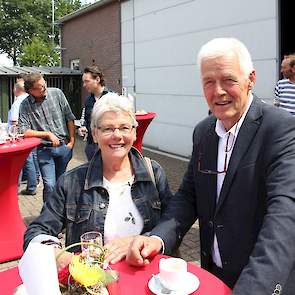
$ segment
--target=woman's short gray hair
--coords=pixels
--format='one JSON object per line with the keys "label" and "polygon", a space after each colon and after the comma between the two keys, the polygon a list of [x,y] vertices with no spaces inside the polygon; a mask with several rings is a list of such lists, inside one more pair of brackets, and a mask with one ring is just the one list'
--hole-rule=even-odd
{"label": "woman's short gray hair", "polygon": [[221,57],[227,55],[232,52],[237,55],[240,65],[242,71],[245,75],[245,79],[254,69],[250,53],[246,47],[242,42],[235,38],[215,38],[203,45],[200,50],[198,54],[198,64],[200,68],[203,60],[210,58],[214,58]]}
{"label": "woman's short gray hair", "polygon": [[98,127],[103,116],[106,112],[123,112],[127,113],[130,117],[132,121],[132,125],[136,127],[138,126],[134,112],[133,108],[133,104],[130,98],[129,98],[125,96],[118,95],[117,93],[109,92],[101,97],[94,105],[92,112],[91,121],[91,129]]}

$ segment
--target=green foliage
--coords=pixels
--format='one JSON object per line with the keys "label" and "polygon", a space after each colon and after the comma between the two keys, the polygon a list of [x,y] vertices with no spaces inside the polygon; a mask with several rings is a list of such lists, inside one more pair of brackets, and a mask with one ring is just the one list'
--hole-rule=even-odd
{"label": "green foliage", "polygon": [[[24,46],[28,46],[32,41],[33,37],[36,37],[43,41],[49,48],[52,41],[49,37],[52,31],[52,1],[48,0],[0,0],[0,53],[7,53],[9,57],[13,59],[15,65],[17,60],[21,61],[21,59],[17,58],[23,50]],[[79,0],[55,0],[55,19],[59,18],[80,8],[81,4]],[[57,28],[55,31],[56,35],[59,34]]]}
{"label": "green foliage", "polygon": [[47,43],[43,41],[40,37],[33,37],[32,41],[31,42],[24,45],[22,49],[22,53],[19,55],[17,60],[19,61],[20,66],[59,66],[59,53],[55,51],[53,47]]}
{"label": "green foliage", "polygon": [[81,6],[80,0],[66,0],[68,1],[62,0],[56,0],[55,3],[55,11],[56,19],[58,19],[74,11],[78,10]]}

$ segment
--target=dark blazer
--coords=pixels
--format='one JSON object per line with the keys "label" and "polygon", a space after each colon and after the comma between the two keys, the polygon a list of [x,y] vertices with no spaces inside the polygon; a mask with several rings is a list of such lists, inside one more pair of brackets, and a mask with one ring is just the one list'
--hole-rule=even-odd
{"label": "dark blazer", "polygon": [[193,151],[189,166],[179,190],[171,201],[167,211],[159,224],[151,233],[161,237],[165,244],[165,252],[169,254],[174,248],[179,245],[183,237],[197,218],[199,219],[201,247],[201,259],[202,267],[209,270],[214,232],[216,233],[223,266],[223,270],[228,278],[225,283],[234,288],[234,294],[272,294],[276,288],[283,289],[283,293],[274,294],[295,294],[295,276],[288,278],[294,265],[295,255],[295,118],[288,113],[266,104],[255,98],[252,103],[238,134],[217,204],[216,203],[216,175],[201,174],[198,168],[200,163],[201,169],[217,170],[218,137],[215,131],[216,118],[211,115],[196,126],[193,137]]}

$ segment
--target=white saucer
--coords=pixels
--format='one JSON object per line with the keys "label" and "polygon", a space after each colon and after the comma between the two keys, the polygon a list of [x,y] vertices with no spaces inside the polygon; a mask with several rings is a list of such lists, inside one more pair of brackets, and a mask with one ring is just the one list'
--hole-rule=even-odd
{"label": "white saucer", "polygon": [[[183,279],[183,286],[180,286],[179,290],[175,290],[171,291],[170,295],[187,295],[192,293],[197,290],[200,284],[200,282],[197,276],[192,273],[189,272],[188,271]],[[154,294],[159,295],[166,295],[161,292],[153,277],[149,280],[148,285],[149,288]],[[159,273],[155,276],[159,277]]]}

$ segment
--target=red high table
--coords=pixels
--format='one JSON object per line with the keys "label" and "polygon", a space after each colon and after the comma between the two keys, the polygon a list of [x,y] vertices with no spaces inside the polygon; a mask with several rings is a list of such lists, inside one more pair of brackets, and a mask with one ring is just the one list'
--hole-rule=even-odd
{"label": "red high table", "polygon": [[[152,274],[157,274],[159,271],[159,262],[160,258],[168,256],[158,255],[152,260],[150,264],[144,267],[133,267],[127,264],[124,260],[110,267],[118,271],[120,276],[118,284],[115,288],[109,290],[109,295],[129,295],[133,294],[140,295],[150,295],[154,294],[148,289],[148,283],[152,276]],[[198,289],[190,294],[197,295],[231,295],[231,290],[224,283],[212,274],[192,263],[188,263],[188,271],[196,275],[200,282]],[[22,283],[17,267],[0,273],[0,285],[1,295],[11,295],[15,288]]]}
{"label": "red high table", "polygon": [[142,144],[143,138],[147,128],[156,115],[156,113],[152,112],[150,112],[146,114],[134,114],[136,115],[136,119],[138,123],[138,128],[137,126],[136,132],[137,138],[133,145],[136,148],[141,152],[142,152]]}
{"label": "red high table", "polygon": [[36,146],[40,144],[40,140],[36,138],[28,138],[19,140],[14,143],[8,142],[0,145],[0,263],[20,258],[23,253],[23,237],[25,229],[25,226],[21,216],[18,204],[18,197],[17,193],[18,187],[18,180],[19,174],[24,164],[25,159],[27,158],[31,150]]}

